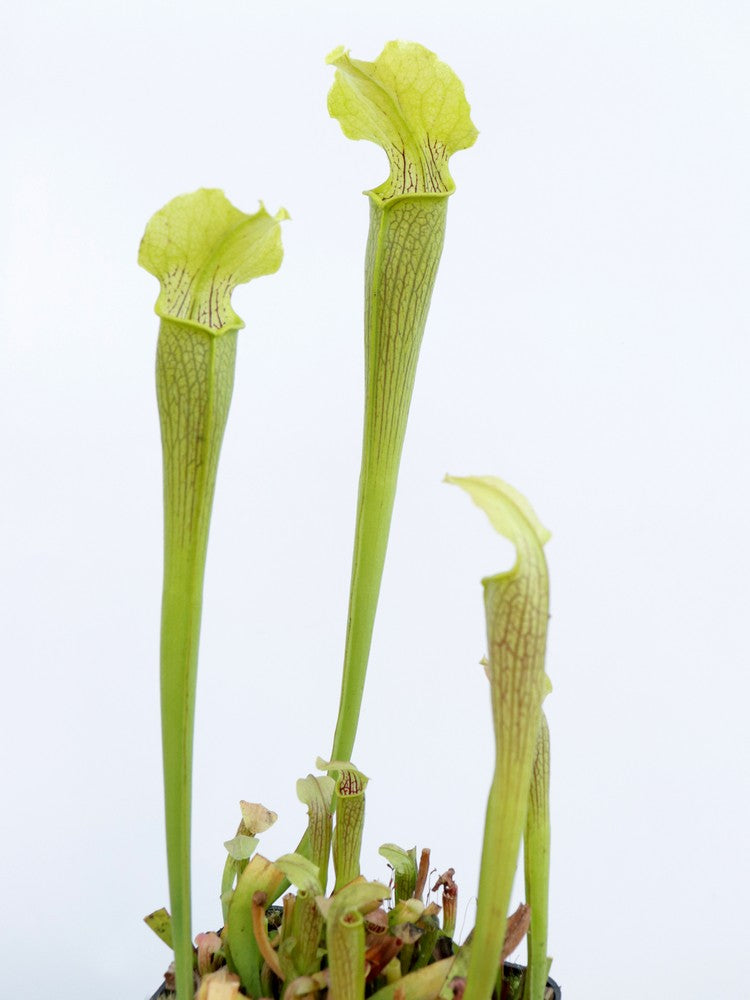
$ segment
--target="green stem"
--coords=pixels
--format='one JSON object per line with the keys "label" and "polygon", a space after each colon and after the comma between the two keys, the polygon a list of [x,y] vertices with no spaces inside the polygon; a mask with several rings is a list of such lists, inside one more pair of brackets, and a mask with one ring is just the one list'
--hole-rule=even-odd
{"label": "green stem", "polygon": [[316,901],[326,923],[326,948],[328,956],[329,978],[329,996],[338,1000],[364,1000],[365,973],[364,954],[365,932],[361,914],[377,909],[381,901],[390,897],[389,888],[379,883],[356,880],[329,898],[319,896]]}
{"label": "green stem", "polygon": [[394,875],[394,904],[416,897],[417,874],[416,847],[406,850],[394,844],[389,843],[381,846],[378,853],[386,860],[393,869]]}
{"label": "green stem", "polygon": [[529,798],[529,805],[524,838],[524,853],[526,901],[531,906],[531,920],[528,933],[527,959],[527,971],[524,982],[524,1000],[543,1000],[550,964],[547,954],[548,916],[548,901],[551,833],[549,809],[550,757],[550,743],[549,730],[545,715],[542,713]]}
{"label": "green stem", "polygon": [[304,890],[299,890],[296,899],[296,903],[292,918],[292,928],[291,935],[294,940],[294,946],[292,950],[292,957],[296,970],[297,975],[311,975],[319,970],[320,966],[319,947],[323,923],[323,919],[312,895]]}
{"label": "green stem", "polygon": [[231,895],[238,872],[237,863],[230,855],[227,855],[222,875],[220,897],[223,923],[226,924]]}
{"label": "green stem", "polygon": [[480,887],[477,904],[477,913],[468,972],[466,993],[470,1000],[489,1000],[497,978],[506,929],[508,907],[516,869],[522,831],[525,819],[528,784],[521,789],[522,782],[507,783],[498,767],[490,790],[486,819],[480,871]]}
{"label": "green stem", "polygon": [[324,893],[326,889],[332,837],[332,802],[334,791],[334,781],[330,776],[320,777],[309,775],[297,782],[297,796],[308,807],[308,826],[306,834],[309,851],[307,855],[318,868],[320,884]]}
{"label": "green stem", "polygon": [[330,982],[329,989],[331,996],[340,1000],[364,1000],[365,986],[365,937],[363,916],[356,910],[350,910],[329,923],[327,930],[327,944]]}
{"label": "green stem", "polygon": [[164,480],[164,575],[161,632],[161,700],[167,858],[178,999],[187,1000],[193,996],[193,954],[191,929],[190,840],[192,763],[195,696],[205,562],[218,459],[232,393],[236,347],[236,330],[219,336],[176,322],[161,320],[157,354],[157,392],[162,433]]}
{"label": "green stem", "polygon": [[362,453],[341,695],[331,757],[336,760],[351,760],[357,728],[387,546],[400,462],[421,344],[444,239],[448,196],[420,196],[399,197],[383,205],[377,197],[371,196],[371,216],[366,258],[365,317],[366,391]]}
{"label": "green stem", "polygon": [[420,920],[418,926],[424,931],[417,945],[417,954],[413,966],[414,970],[425,967],[431,961],[436,944],[441,932],[439,923],[436,916],[423,916]]}
{"label": "green stem", "polygon": [[335,894],[360,875],[360,855],[364,823],[366,778],[353,769],[342,771],[336,786],[336,823],[333,833],[333,856],[335,875]]}
{"label": "green stem", "polygon": [[544,693],[544,660],[548,607],[546,568],[540,544],[529,539],[516,540],[519,561],[511,572],[484,580],[492,681],[491,689],[496,736],[496,765],[488,800],[480,872],[477,913],[465,995],[465,1000],[488,1000],[495,984],[506,930],[507,915],[527,811],[534,755]]}

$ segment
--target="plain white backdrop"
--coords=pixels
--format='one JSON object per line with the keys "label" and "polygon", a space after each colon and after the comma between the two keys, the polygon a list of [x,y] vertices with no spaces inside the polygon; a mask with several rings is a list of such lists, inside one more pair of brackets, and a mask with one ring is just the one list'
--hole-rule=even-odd
{"label": "plain white backdrop", "polygon": [[748,659],[749,209],[750,12],[742,0],[510,2],[247,3],[73,2],[10,5],[3,14],[0,308],[2,660],[0,896],[4,994],[43,1000],[142,1000],[157,987],[170,956],[140,918],[167,901],[162,822],[157,663],[161,563],[160,450],[153,382],[156,281],[135,264],[147,218],[175,194],[217,185],[243,210],[288,208],[282,271],[236,291],[233,303],[248,325],[240,335],[235,395],[219,473],[207,572],[195,747],[194,930],[218,927],[222,841],[235,833],[239,798],[262,801],[281,815],[261,847],[271,858],[292,849],[305,820],[293,783],[329,752],[338,694],[359,455],[362,397],[362,264],[369,209],[361,191],[385,179],[386,157],[375,146],[347,141],[326,114],[327,52],[340,43],[371,60],[391,37],[422,41],[463,78],[480,140],[451,161],[457,188],[417,379],[355,761],[370,777],[364,872],[386,876],[378,845],[431,846],[437,869],[456,868],[464,934],[471,925],[492,748],[479,577],[509,565],[511,551],[459,491],[440,484],[443,474],[498,474],[526,493],[549,529],[552,608],[548,662],[553,763],[553,841],[550,942],[554,973],[569,1000],[738,996],[747,987]]}

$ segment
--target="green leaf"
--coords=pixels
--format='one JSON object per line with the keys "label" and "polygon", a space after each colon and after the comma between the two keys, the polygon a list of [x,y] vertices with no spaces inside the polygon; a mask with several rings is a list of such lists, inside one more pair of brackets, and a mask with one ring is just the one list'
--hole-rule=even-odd
{"label": "green leaf", "polygon": [[326,60],[338,69],[328,100],[329,113],[338,120],[345,135],[355,140],[364,139],[381,145],[390,159],[390,175],[387,181],[368,193],[375,201],[384,202],[404,195],[448,195],[455,189],[448,167],[449,156],[474,144],[478,133],[471,120],[463,86],[455,73],[432,52],[417,43],[391,41],[374,62],[353,60],[343,46],[333,51]]}
{"label": "green leaf", "polygon": [[263,892],[271,900],[283,879],[283,871],[263,856],[256,854],[240,876],[229,906],[227,923],[225,929],[225,940],[228,951],[228,963],[233,971],[238,973],[245,988],[254,997],[262,996],[260,976],[263,960],[253,932],[252,919],[253,896],[257,892]]}
{"label": "green leaf", "polygon": [[320,911],[326,920],[336,920],[349,910],[357,910],[362,913],[367,913],[377,908],[381,900],[390,898],[390,889],[382,883],[374,882],[368,882],[361,878],[345,886],[331,897],[316,896],[316,902]]}
{"label": "green leaf", "polygon": [[323,917],[316,904],[316,898],[301,888],[297,894],[292,914],[290,931],[285,928],[283,945],[289,943],[288,955],[294,968],[296,977],[312,975],[320,969],[322,951],[319,947],[321,940],[321,933],[323,925]]}
{"label": "green leaf", "polygon": [[190,857],[193,731],[204,575],[210,521],[220,451],[232,395],[238,329],[243,325],[230,306],[231,291],[237,284],[277,269],[281,261],[280,222],[284,212],[271,219],[263,208],[251,217],[234,208],[219,190],[202,190],[174,199],[150,220],[141,244],[138,262],[160,279],[161,287],[155,310],[161,318],[157,348],[156,382],[163,451],[164,499],[164,565],[161,631],[161,699],[167,857],[178,1000],[192,996],[193,958],[191,922]]}
{"label": "green leaf", "polygon": [[306,778],[298,780],[296,788],[298,797],[308,808],[308,835],[311,859],[318,867],[320,883],[322,888],[317,891],[325,891],[327,882],[332,832],[332,806],[335,787],[335,780],[328,775],[318,776],[310,774]]}
{"label": "green leaf", "polygon": [[163,907],[144,917],[144,921],[155,934],[171,949],[173,945],[171,919],[168,911]]}
{"label": "green leaf", "polygon": [[153,216],[148,225],[140,247],[139,264],[160,280],[161,289],[154,311],[161,317],[196,327],[215,335],[242,328],[244,323],[231,307],[231,292],[237,285],[278,270],[282,257],[279,222],[289,217],[284,208],[271,217],[262,204],[257,214],[248,215],[235,208],[219,189],[201,189],[195,192],[175,198]]}
{"label": "green leaf", "polygon": [[333,859],[336,878],[334,891],[336,892],[360,875],[360,856],[365,814],[365,789],[369,779],[354,768],[340,771],[335,790],[336,798],[336,825],[333,832]]}
{"label": "green leaf", "polygon": [[458,486],[465,490],[479,507],[483,510],[496,530],[514,544],[517,550],[521,547],[525,547],[530,539],[535,539],[539,546],[543,546],[551,537],[550,532],[544,527],[526,498],[517,490],[499,478],[490,476],[474,477],[455,477],[447,475],[444,481]]}
{"label": "green leaf", "polygon": [[384,146],[391,165],[389,180],[372,191],[369,234],[365,257],[365,332],[366,376],[364,428],[341,692],[331,756],[340,761],[352,756],[363,694],[403,447],[421,343],[444,241],[448,196],[455,188],[447,166],[450,153],[472,145],[476,136],[460,80],[433,53],[414,43],[390,42],[374,63],[355,61],[340,47],[327,59],[337,70],[328,108],[348,137],[369,139]]}
{"label": "green leaf", "polygon": [[[447,985],[449,977],[454,970],[455,958],[451,957],[436,962],[389,983],[372,995],[371,1000],[435,1000],[444,985]],[[454,996],[452,990],[450,996]]]}
{"label": "green leaf", "polygon": [[389,912],[388,917],[388,923],[392,933],[394,927],[403,924],[416,923],[422,915],[425,909],[425,905],[423,901],[415,898],[408,898],[398,901]]}
{"label": "green leaf", "polygon": [[327,812],[331,812],[335,783],[334,779],[328,776],[317,776],[310,774],[305,778],[297,780],[296,791],[299,801],[310,808],[319,808]]}
{"label": "green leaf", "polygon": [[420,917],[418,924],[423,933],[416,945],[414,957],[410,967],[413,971],[426,966],[432,961],[435,947],[442,934],[439,922],[436,915],[425,913]]}
{"label": "green leaf", "polygon": [[316,766],[322,771],[339,773],[343,771],[352,770],[357,771],[365,781],[369,780],[360,772],[352,762],[338,759],[327,761],[320,756],[316,758]]}
{"label": "green leaf", "polygon": [[361,878],[345,886],[331,897],[316,896],[316,904],[326,923],[326,947],[329,963],[331,995],[344,1000],[361,1000],[364,993],[364,930],[361,914],[370,912],[378,907],[382,900],[389,898],[390,892],[387,886],[376,882],[367,882]]}
{"label": "green leaf", "polygon": [[413,896],[416,885],[417,873],[416,846],[408,851],[395,844],[390,843],[382,845],[379,849],[379,853],[394,868],[395,895],[396,903],[403,899],[407,899]]}
{"label": "green leaf", "polygon": [[551,833],[549,809],[550,773],[550,736],[546,718],[543,712],[539,729],[529,796],[529,801],[524,838],[524,861],[526,902],[532,907],[527,943],[527,971],[524,980],[523,1000],[543,1000],[551,961],[547,955],[549,878]]}
{"label": "green leaf", "polygon": [[320,895],[323,891],[320,881],[318,866],[312,861],[296,853],[284,855],[277,859],[275,863],[289,881],[300,889],[311,894]]}
{"label": "green leaf", "polygon": [[355,909],[344,913],[334,921],[330,919],[326,921],[326,944],[329,978],[329,995],[340,1000],[363,1000],[365,992],[365,929],[362,915]]}
{"label": "green leaf", "polygon": [[259,842],[258,837],[251,837],[241,834],[239,834],[230,840],[224,842],[224,846],[232,859],[236,861],[240,861],[249,859],[255,851]]}
{"label": "green leaf", "polygon": [[487,515],[494,527],[516,546],[516,561],[511,570],[483,579],[489,659],[487,671],[490,683],[496,750],[496,762],[486,815],[476,921],[464,1000],[486,1000],[495,985],[502,950],[508,908],[528,806],[533,763],[541,719],[541,704],[550,686],[544,670],[548,614],[549,582],[543,547],[549,536],[526,499],[511,487],[494,477],[445,478],[464,489]]}

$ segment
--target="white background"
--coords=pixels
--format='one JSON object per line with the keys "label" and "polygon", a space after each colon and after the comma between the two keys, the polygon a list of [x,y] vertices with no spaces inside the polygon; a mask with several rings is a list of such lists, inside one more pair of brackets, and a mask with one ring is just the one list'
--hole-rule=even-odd
{"label": "white background", "polygon": [[548,670],[556,689],[547,702],[553,742],[553,857],[550,942],[554,974],[569,1000],[737,997],[746,987],[748,860],[748,450],[749,12],[743,0],[373,3],[73,2],[6,9],[1,37],[2,97],[0,460],[2,464],[2,802],[0,838],[3,994],[60,1000],[142,1000],[156,988],[170,956],[140,918],[167,901],[162,825],[157,663],[161,557],[160,452],[153,384],[157,282],[135,265],[146,219],[175,194],[218,185],[243,210],[289,208],[282,272],[236,291],[233,303],[242,317],[235,395],[220,470],[208,564],[197,717],[194,840],[194,930],[218,927],[222,841],[235,833],[240,798],[262,801],[281,815],[262,847],[272,858],[293,848],[305,820],[293,783],[329,751],[337,701],[359,455],[362,390],[361,284],[368,206],[360,191],[385,179],[385,157],[375,146],[347,141],[326,114],[327,52],[342,42],[368,60],[392,37],[422,41],[462,77],[481,137],[451,162],[457,187],[417,381],[355,761],[370,777],[364,872],[383,877],[378,844],[430,845],[437,868],[456,867],[463,931],[470,929],[492,749],[488,692],[478,661],[484,650],[480,576],[510,565],[510,548],[442,474],[498,474],[526,493],[554,535],[547,548],[553,588]]}

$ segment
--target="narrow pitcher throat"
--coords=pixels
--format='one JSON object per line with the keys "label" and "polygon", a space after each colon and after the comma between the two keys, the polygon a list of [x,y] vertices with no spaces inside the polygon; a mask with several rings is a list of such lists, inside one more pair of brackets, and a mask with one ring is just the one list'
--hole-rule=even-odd
{"label": "narrow pitcher throat", "polygon": [[403,196],[384,203],[370,195],[370,220],[365,263],[366,299],[366,336],[372,333],[372,308],[377,303],[380,323],[385,322],[390,327],[410,328],[416,326],[423,329],[444,243],[448,196]]}
{"label": "narrow pitcher throat", "polygon": [[372,191],[365,191],[370,207],[370,215],[371,225],[380,224],[399,217],[444,219],[446,215],[448,202],[452,192],[397,195],[388,199],[382,199]]}

